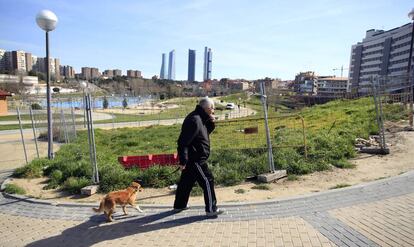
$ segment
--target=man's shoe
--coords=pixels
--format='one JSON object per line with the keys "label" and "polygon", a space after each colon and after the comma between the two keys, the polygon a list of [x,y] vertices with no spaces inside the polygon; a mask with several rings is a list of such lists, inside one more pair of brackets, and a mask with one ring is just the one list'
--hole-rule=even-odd
{"label": "man's shoe", "polygon": [[173,212],[177,213],[181,212],[185,210],[188,210],[189,208],[189,206],[184,207],[186,208],[175,208],[174,207]]}
{"label": "man's shoe", "polygon": [[209,217],[214,217],[224,213],[224,211],[220,209],[215,210],[217,211],[210,212],[206,212],[206,216]]}

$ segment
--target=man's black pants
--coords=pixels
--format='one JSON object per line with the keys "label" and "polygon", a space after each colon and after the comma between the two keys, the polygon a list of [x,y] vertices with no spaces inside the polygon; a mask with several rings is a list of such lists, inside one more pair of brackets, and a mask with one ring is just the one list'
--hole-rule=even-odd
{"label": "man's black pants", "polygon": [[208,168],[207,163],[199,163],[189,162],[186,166],[186,168],[182,171],[179,183],[177,188],[174,205],[175,210],[176,209],[186,208],[189,199],[190,193],[196,181],[200,185],[203,190],[204,194],[205,208],[206,212],[215,212],[217,208],[216,205],[216,198],[214,188],[214,179],[212,174]]}

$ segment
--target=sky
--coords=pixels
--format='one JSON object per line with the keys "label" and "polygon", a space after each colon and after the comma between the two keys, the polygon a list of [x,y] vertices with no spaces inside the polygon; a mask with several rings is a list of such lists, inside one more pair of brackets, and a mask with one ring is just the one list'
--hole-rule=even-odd
{"label": "sky", "polygon": [[267,77],[289,80],[302,71],[314,71],[320,75],[333,75],[340,76],[340,71],[335,69],[343,66],[346,75],[352,45],[362,40],[367,29],[391,29],[410,22],[407,14],[414,6],[414,2],[406,0],[393,1],[389,0],[315,0],[311,1],[245,0],[99,0],[0,0],[0,49],[11,50],[23,50],[38,56],[45,56],[45,43],[44,32],[36,25],[35,17],[40,10],[49,9],[57,15],[59,21],[56,29],[50,33],[50,56],[59,58],[61,65],[72,65],[78,73],[81,67],[98,67],[101,72],[106,69],[122,69],[125,75],[128,68],[142,71],[144,77],[149,78],[160,73],[161,54],[176,49],[176,80],[187,80],[188,58],[188,49],[196,49],[196,80],[202,80],[204,47],[207,46],[213,50],[212,75],[213,79],[232,78],[257,79]]}

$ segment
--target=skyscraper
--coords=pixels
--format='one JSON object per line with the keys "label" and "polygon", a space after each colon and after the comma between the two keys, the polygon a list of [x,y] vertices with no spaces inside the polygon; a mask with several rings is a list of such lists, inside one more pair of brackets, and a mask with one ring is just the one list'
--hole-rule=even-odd
{"label": "skyscraper", "polygon": [[166,73],[166,55],[164,52],[162,55],[162,61],[160,73],[160,79],[165,79],[167,78]]}
{"label": "skyscraper", "polygon": [[212,52],[210,48],[206,47],[205,46],[204,57],[204,68],[203,79],[204,81],[209,80],[211,80],[212,66]]}
{"label": "skyscraper", "polygon": [[188,81],[191,82],[195,81],[195,73],[196,55],[196,51],[194,50],[189,49],[188,62]]}
{"label": "skyscraper", "polygon": [[169,53],[169,57],[168,72],[168,79],[171,80],[175,80],[175,50],[173,50]]}

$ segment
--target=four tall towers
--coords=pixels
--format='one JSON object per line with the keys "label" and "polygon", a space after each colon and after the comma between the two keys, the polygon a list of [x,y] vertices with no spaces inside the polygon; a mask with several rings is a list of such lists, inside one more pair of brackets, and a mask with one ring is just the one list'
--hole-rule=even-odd
{"label": "four tall towers", "polygon": [[[164,52],[162,55],[162,61],[160,73],[160,79],[175,80],[175,50],[173,50],[169,53],[168,66],[168,74],[167,72],[166,55]],[[212,53],[211,48],[205,47],[204,53],[203,76],[203,81],[211,80],[212,66]],[[188,56],[188,75],[187,80],[191,82],[195,81],[196,61],[196,50],[189,49]]]}

